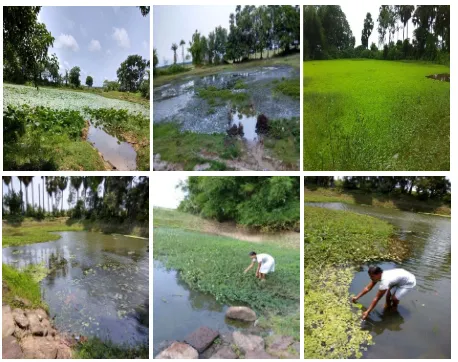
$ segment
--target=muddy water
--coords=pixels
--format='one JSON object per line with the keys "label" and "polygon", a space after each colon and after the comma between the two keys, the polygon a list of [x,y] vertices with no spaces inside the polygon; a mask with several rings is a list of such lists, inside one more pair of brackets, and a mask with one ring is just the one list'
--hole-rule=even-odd
{"label": "muddy water", "polygon": [[43,263],[53,271],[40,283],[44,301],[49,305],[49,312],[59,330],[75,335],[96,336],[118,343],[148,343],[149,293],[149,277],[148,270],[149,258],[147,250],[148,242],[144,240],[125,237],[120,235],[107,235],[89,232],[60,232],[61,239],[51,242],[32,244],[24,246],[3,248],[2,255],[3,262],[20,268],[30,264]]}
{"label": "muddy water", "polygon": [[[299,72],[290,66],[273,66],[271,67],[258,67],[237,72],[228,71],[202,77],[189,76],[154,89],[153,98],[153,119],[155,123],[175,121],[179,123],[182,129],[200,133],[223,133],[234,124],[243,123],[246,140],[254,140],[256,136],[254,127],[257,115],[263,113],[269,118],[285,118],[300,117],[300,102],[280,94],[273,95],[274,81],[288,78],[299,77]],[[230,89],[234,92],[248,92],[251,106],[249,112],[244,112],[235,109],[229,103],[211,107],[206,100],[199,98],[195,93],[197,89],[211,86],[220,89]],[[234,89],[235,84],[242,80],[246,87],[242,89]]]}
{"label": "muddy water", "polygon": [[100,128],[91,125],[88,132],[87,139],[102,155],[104,159],[114,166],[117,170],[126,171],[136,170],[136,152],[130,143],[120,141],[115,137],[110,135]]}
{"label": "muddy water", "polygon": [[[319,203],[312,205],[322,207],[350,211],[369,215],[386,220],[395,226],[399,236],[408,246],[410,250],[410,256],[401,263],[380,263],[381,269],[403,268],[411,272],[416,276],[417,286],[402,299],[397,312],[383,312],[384,299],[380,301],[367,322],[362,322],[362,328],[369,330],[373,337],[375,344],[368,347],[368,351],[364,354],[364,358],[451,358],[451,219],[443,217],[432,216],[366,206],[335,203]],[[350,288],[350,293],[357,294],[369,281],[367,274],[367,266],[363,266],[361,270],[356,273]],[[365,307],[369,306],[376,292],[375,289],[359,300]]]}
{"label": "muddy water", "polygon": [[182,341],[190,333],[201,326],[206,326],[222,333],[228,332],[248,326],[239,323],[235,323],[225,318],[225,312],[228,306],[219,303],[213,296],[189,289],[186,283],[181,280],[177,271],[173,270],[167,270],[161,262],[154,260],[154,302],[153,306],[154,310],[154,321],[153,325],[154,331],[154,339],[153,343],[155,355],[163,349],[164,342],[177,340]]}
{"label": "muddy water", "polygon": [[436,80],[450,82],[450,74],[446,73],[442,73],[444,74],[436,74],[425,76],[428,78]]}

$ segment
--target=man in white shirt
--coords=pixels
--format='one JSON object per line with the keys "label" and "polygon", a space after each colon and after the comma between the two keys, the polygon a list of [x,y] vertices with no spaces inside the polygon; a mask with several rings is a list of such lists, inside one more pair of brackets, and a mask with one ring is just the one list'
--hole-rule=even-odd
{"label": "man in white shirt", "polygon": [[247,273],[254,265],[257,261],[258,265],[256,272],[256,278],[263,280],[265,280],[265,275],[275,271],[275,260],[271,255],[267,254],[258,254],[253,251],[249,253],[249,255],[252,261],[250,265],[245,269],[244,273]]}
{"label": "man in white shirt", "polygon": [[385,308],[392,308],[392,310],[396,311],[400,300],[411,290],[416,286],[416,279],[413,274],[403,269],[395,269],[384,271],[379,266],[370,266],[368,272],[371,282],[356,296],[352,298],[354,304],[358,299],[372,290],[376,283],[380,281],[379,289],[369,308],[363,313],[362,318],[364,321],[369,314],[376,306],[378,302],[386,292],[386,301]]}

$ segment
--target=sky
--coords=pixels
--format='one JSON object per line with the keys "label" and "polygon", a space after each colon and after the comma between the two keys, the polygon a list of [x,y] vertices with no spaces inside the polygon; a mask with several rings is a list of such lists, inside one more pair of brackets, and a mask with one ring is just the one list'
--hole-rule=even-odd
{"label": "sky", "polygon": [[[378,47],[378,34],[377,30],[378,24],[377,20],[379,13],[379,9],[382,4],[374,4],[370,2],[361,2],[356,4],[349,4],[341,5],[341,9],[345,14],[348,22],[355,38],[356,39],[355,46],[361,45],[361,35],[363,28],[364,22],[367,12],[371,13],[372,18],[374,22],[374,27],[369,38],[369,48],[373,41]],[[409,37],[412,38],[414,27],[410,18],[408,25]],[[395,41],[402,40],[402,27],[398,34],[399,39],[395,33]],[[408,37],[406,32],[407,28],[405,29],[405,38]]]}
{"label": "sky", "polygon": [[176,188],[180,183],[186,181],[187,177],[176,175],[172,175],[169,173],[161,173],[160,177],[156,177],[152,179],[154,194],[152,198],[152,202],[154,207],[161,207],[165,208],[176,209],[184,198],[184,194],[181,188]]}
{"label": "sky", "polygon": [[[153,47],[157,49],[159,61],[159,66],[163,66],[167,62],[168,66],[173,63],[173,51],[170,49],[173,43],[179,44],[182,39],[186,42],[185,49],[185,57],[191,40],[192,36],[196,29],[202,34],[206,36],[218,26],[229,29],[229,16],[231,12],[235,12],[236,5],[220,6],[163,6],[157,5],[153,7]],[[177,52],[179,62],[182,62],[182,50],[180,46]]]}
{"label": "sky", "polygon": [[85,84],[86,76],[91,75],[94,80],[94,86],[102,86],[104,79],[117,80],[116,72],[120,65],[129,55],[138,54],[145,58],[150,60],[150,49],[149,45],[150,35],[150,15],[143,17],[138,7],[59,7],[42,7],[37,20],[44,23],[55,39],[54,44],[48,51],[49,55],[56,53],[60,63],[60,73],[65,75],[65,69],[70,69],[74,66],[79,66],[81,70],[80,78],[82,84]]}

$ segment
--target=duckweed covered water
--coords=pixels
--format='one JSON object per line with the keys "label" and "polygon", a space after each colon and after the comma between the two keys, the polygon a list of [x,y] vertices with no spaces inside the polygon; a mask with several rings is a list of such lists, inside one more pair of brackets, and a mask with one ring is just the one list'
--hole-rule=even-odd
{"label": "duckweed covered water", "polygon": [[44,263],[51,272],[40,282],[43,300],[48,304],[50,314],[59,330],[73,335],[96,336],[117,343],[135,344],[148,342],[149,295],[148,291],[149,281],[148,266],[149,262],[148,241],[116,235],[108,235],[90,232],[60,232],[61,238],[56,241],[32,244],[19,247],[4,248],[2,254],[3,263],[12,265],[17,268],[23,268],[31,264]]}

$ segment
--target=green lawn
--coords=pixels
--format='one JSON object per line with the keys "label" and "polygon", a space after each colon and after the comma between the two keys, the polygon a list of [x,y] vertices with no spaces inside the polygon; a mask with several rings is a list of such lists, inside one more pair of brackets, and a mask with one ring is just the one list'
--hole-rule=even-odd
{"label": "green lawn", "polygon": [[354,59],[346,60],[311,61],[305,62],[303,67],[304,85],[304,170],[449,170],[450,147],[450,83],[433,80],[425,77],[432,74],[450,73],[450,69],[445,66],[428,63]]}

